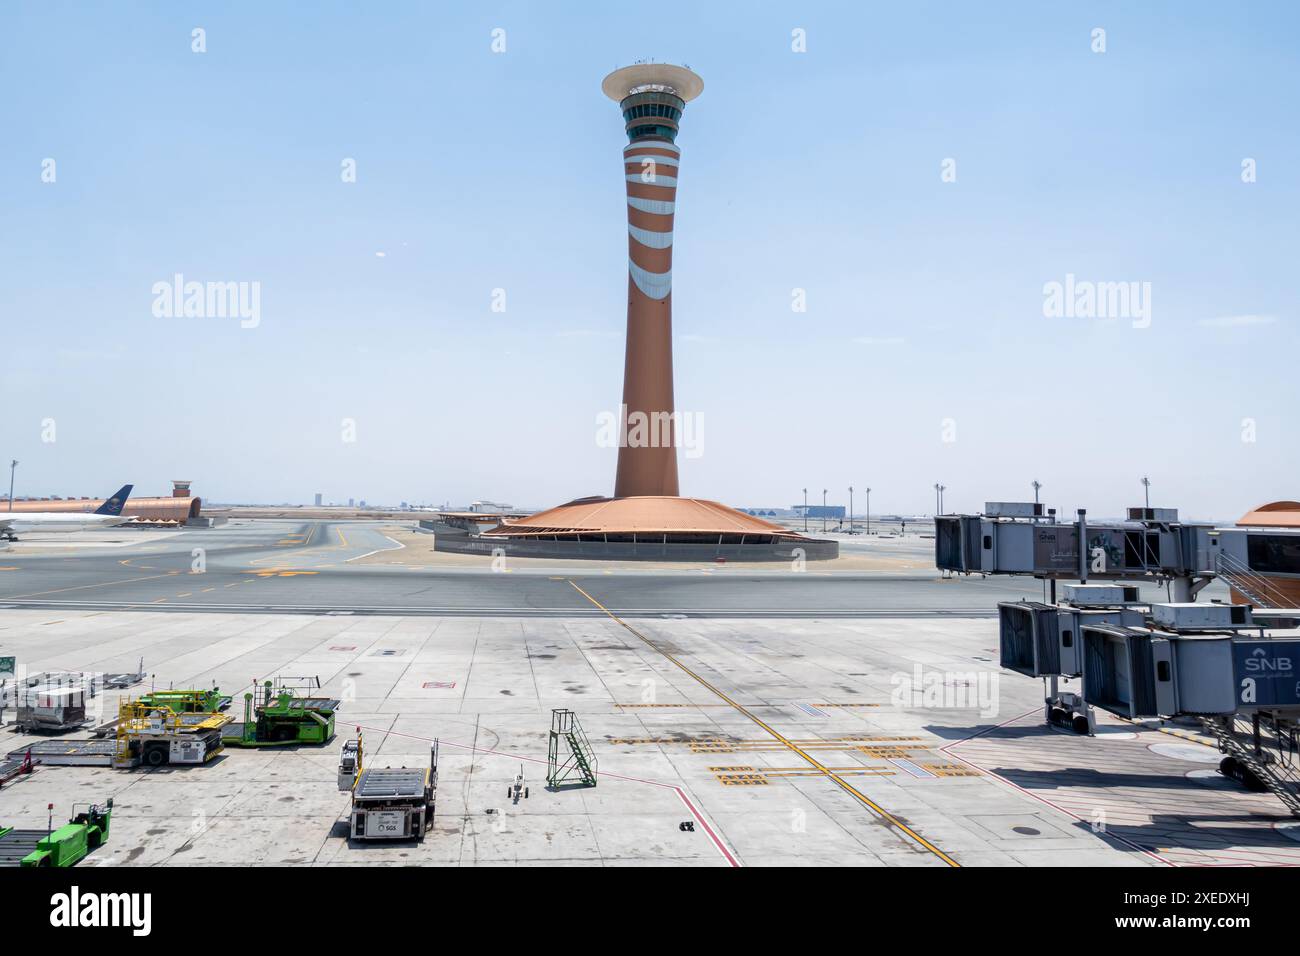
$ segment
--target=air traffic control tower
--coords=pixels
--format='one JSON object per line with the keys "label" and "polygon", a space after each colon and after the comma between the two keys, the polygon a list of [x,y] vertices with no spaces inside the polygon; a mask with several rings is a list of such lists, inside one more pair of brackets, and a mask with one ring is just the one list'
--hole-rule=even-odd
{"label": "air traffic control tower", "polygon": [[435,532],[435,549],[485,552],[502,547],[510,554],[556,557],[664,559],[691,561],[821,559],[837,556],[837,542],[813,540],[783,526],[707,499],[682,497],[679,490],[672,350],[672,247],[680,152],[676,140],[685,106],[702,93],[703,79],[685,67],[662,63],[641,63],[616,70],[603,80],[602,91],[620,105],[629,142],[622,150],[629,236],[627,325],[619,445],[613,497],[586,496],[523,518],[503,517],[500,525],[477,536],[457,535],[451,526]]}
{"label": "air traffic control tower", "polygon": [[648,63],[629,66],[611,73],[602,83],[603,92],[620,105],[630,143],[623,150],[627,202],[629,260],[627,323],[621,432],[628,435],[628,417],[640,414],[641,421],[666,422],[670,440],[651,443],[620,442],[614,497],[679,495],[674,410],[671,309],[672,246],[680,151],[675,142],[685,105],[701,93],[704,83],[698,75],[681,66]]}

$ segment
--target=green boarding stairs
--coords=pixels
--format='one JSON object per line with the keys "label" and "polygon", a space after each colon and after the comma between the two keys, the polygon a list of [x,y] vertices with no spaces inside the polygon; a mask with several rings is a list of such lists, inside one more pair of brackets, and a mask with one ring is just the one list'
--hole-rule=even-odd
{"label": "green boarding stairs", "polygon": [[590,744],[574,712],[567,709],[553,709],[548,748],[548,769],[547,782],[549,787],[556,788],[579,779],[583,785],[593,787],[597,785],[598,763]]}

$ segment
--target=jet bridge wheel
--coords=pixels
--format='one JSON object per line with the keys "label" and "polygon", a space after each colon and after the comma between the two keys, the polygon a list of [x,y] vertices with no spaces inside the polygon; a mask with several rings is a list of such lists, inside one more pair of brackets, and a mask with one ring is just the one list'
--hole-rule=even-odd
{"label": "jet bridge wheel", "polygon": [[1226,777],[1239,783],[1248,790],[1252,792],[1265,792],[1267,789],[1254,772],[1232,756],[1225,756],[1219,765],[1219,772]]}
{"label": "jet bridge wheel", "polygon": [[1076,714],[1072,717],[1071,726],[1075,733],[1083,735],[1087,735],[1090,729],[1088,719],[1086,715]]}

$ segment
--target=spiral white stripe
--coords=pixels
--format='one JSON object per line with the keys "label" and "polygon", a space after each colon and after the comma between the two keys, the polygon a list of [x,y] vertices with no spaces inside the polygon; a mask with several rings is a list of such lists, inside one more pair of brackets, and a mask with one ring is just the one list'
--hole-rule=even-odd
{"label": "spiral white stripe", "polygon": [[629,272],[638,289],[649,298],[656,300],[663,300],[671,290],[671,270],[664,273],[656,273],[650,272],[640,267],[629,258]]}

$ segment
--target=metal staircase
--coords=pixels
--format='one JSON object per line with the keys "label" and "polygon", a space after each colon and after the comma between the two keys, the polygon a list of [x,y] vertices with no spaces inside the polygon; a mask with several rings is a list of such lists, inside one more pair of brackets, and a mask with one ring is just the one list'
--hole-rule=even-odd
{"label": "metal staircase", "polygon": [[553,709],[548,748],[548,767],[547,782],[549,787],[556,788],[571,781],[580,780],[584,786],[593,787],[597,786],[597,760],[586,736],[574,712],[567,709]]}
{"label": "metal staircase", "polygon": [[1216,573],[1225,583],[1245,597],[1258,608],[1283,608],[1292,606],[1294,602],[1286,597],[1282,592],[1265,577],[1253,571],[1241,561],[1221,551],[1216,559]]}
{"label": "metal staircase", "polygon": [[1251,716],[1201,717],[1202,726],[1218,741],[1220,751],[1236,762],[1236,767],[1221,764],[1221,771],[1251,788],[1267,790],[1277,796],[1294,816],[1300,817],[1300,766],[1298,760],[1296,729],[1294,725],[1261,715]]}

